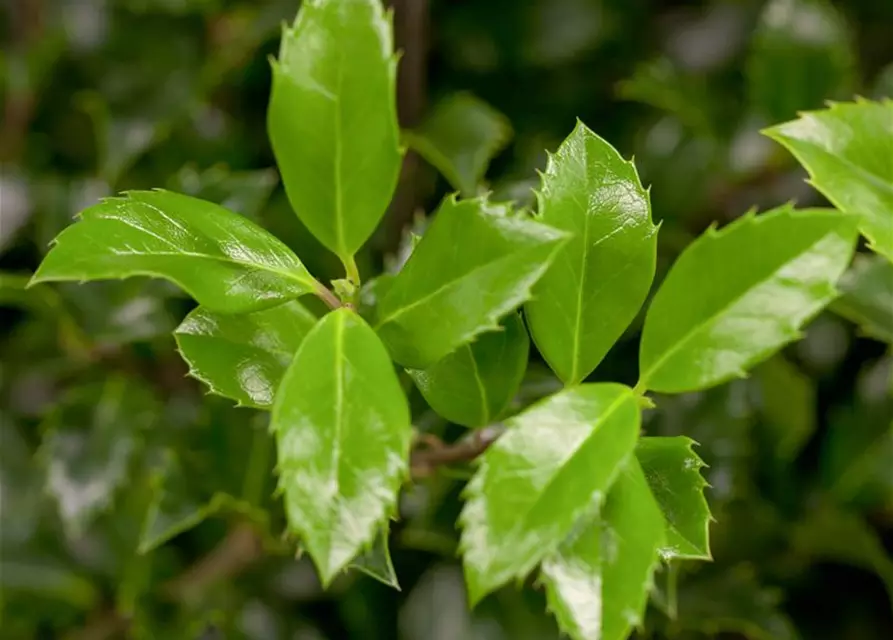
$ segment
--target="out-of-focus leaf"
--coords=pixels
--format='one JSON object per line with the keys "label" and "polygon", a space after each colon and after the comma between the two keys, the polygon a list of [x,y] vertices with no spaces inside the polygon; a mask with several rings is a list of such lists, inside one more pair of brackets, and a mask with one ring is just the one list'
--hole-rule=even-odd
{"label": "out-of-focus leaf", "polygon": [[832,303],[830,308],[836,313],[856,323],[863,334],[893,345],[893,263],[880,256],[870,256],[858,254],[855,258],[851,267],[842,277],[840,281],[841,296]]}
{"label": "out-of-focus leaf", "polygon": [[706,483],[699,470],[705,465],[693,450],[694,441],[685,437],[645,437],[640,439],[636,447],[636,457],[643,470],[652,494],[660,507],[666,522],[666,538],[660,552],[662,559],[691,559],[710,560],[709,527],[711,516],[703,491]]}
{"label": "out-of-focus leaf", "polygon": [[241,315],[216,313],[200,306],[186,317],[175,333],[180,352],[189,365],[191,374],[206,384],[213,393],[236,400],[239,406],[250,406],[264,409],[272,406],[275,393],[287,368],[304,338],[316,322],[316,317],[296,300],[269,309]]}
{"label": "out-of-focus leaf", "polygon": [[653,575],[659,561],[659,550],[665,543],[664,517],[650,490],[641,466],[633,457],[612,486],[601,513],[588,521],[584,520],[584,528],[570,537],[554,555],[545,559],[542,566],[542,575],[550,610],[554,613],[562,630],[575,640],[626,640],[632,628],[640,624],[653,583]]}
{"label": "out-of-focus leaf", "polygon": [[511,125],[505,117],[485,102],[470,94],[465,92],[452,95],[440,101],[419,127],[405,134],[406,142],[444,175],[453,187],[467,197],[475,195],[491,161],[504,147],[512,136]]}
{"label": "out-of-focus leaf", "polygon": [[278,182],[278,176],[274,169],[264,169],[252,171],[230,171],[225,165],[214,165],[200,172],[194,164],[187,164],[169,180],[168,186],[170,190],[217,203],[227,209],[239,213],[253,221],[258,222],[261,210]]}
{"label": "out-of-focus leaf", "polygon": [[401,610],[399,620],[400,637],[404,640],[452,640],[460,638],[478,640],[472,633],[472,619],[467,607],[464,582],[461,572],[457,567],[449,565],[436,565],[427,571],[413,588]]}
{"label": "out-of-focus leaf", "polygon": [[100,599],[97,589],[87,576],[83,575],[70,565],[54,557],[46,556],[23,555],[4,552],[0,558],[0,587],[5,595],[17,593],[31,593],[40,597],[63,601],[85,609],[92,607]]}
{"label": "out-of-focus leaf", "polygon": [[616,150],[578,121],[575,129],[550,159],[544,175],[539,200],[539,220],[571,234],[571,238],[533,289],[532,298],[525,306],[525,313],[534,342],[545,359],[564,382],[576,385],[592,372],[637,314],[651,286],[656,260],[657,228],[651,223],[649,196],[641,184],[633,164],[623,160]]}
{"label": "out-of-focus leaf", "polygon": [[429,367],[482,332],[498,329],[498,320],[529,298],[532,285],[540,278],[566,239],[566,233],[511,213],[506,206],[487,203],[486,199],[458,200],[449,196],[441,205],[433,222],[401,271],[394,279],[380,304],[376,328],[396,361],[409,368],[422,369]]}
{"label": "out-of-focus leaf", "polygon": [[860,217],[860,232],[869,240],[872,249],[893,261],[893,137],[893,100],[886,99],[879,102],[860,100],[854,103],[835,103],[825,110],[802,113],[798,119],[767,129],[766,134],[787,148],[808,171],[811,184],[841,210]]}
{"label": "out-of-focus leaf", "polygon": [[465,490],[466,501],[460,517],[462,526],[461,547],[470,602],[475,603],[509,580],[526,576],[538,562],[556,550],[578,521],[604,497],[632,452],[639,431],[639,411],[636,399],[629,388],[616,384],[590,384],[567,389],[535,405],[509,421],[507,431],[480,457],[477,471]]}
{"label": "out-of-focus leaf", "polygon": [[296,214],[319,241],[344,260],[350,259],[370,236],[386,210],[398,179],[402,154],[398,144],[399,133],[395,105],[396,57],[393,53],[391,18],[386,15],[380,0],[312,0],[302,4],[293,26],[284,30],[278,59],[273,63],[273,86],[268,115],[269,135],[288,197]]}
{"label": "out-of-focus leaf", "polygon": [[399,582],[392,563],[388,540],[388,527],[385,525],[370,547],[349,563],[349,568],[357,569],[382,583],[399,591],[400,589]]}
{"label": "out-of-focus leaf", "polygon": [[28,446],[13,422],[0,413],[0,494],[0,541],[0,548],[21,544],[33,538],[39,519],[42,503],[42,494],[41,479]]}
{"label": "out-of-focus leaf", "polygon": [[313,291],[318,286],[297,257],[280,241],[248,220],[212,203],[167,191],[133,191],[122,197],[108,199],[83,211],[80,220],[63,231],[35,274],[31,282],[116,279],[140,275],[170,279],[209,309],[229,313],[247,312],[271,306]]}
{"label": "out-of-focus leaf", "polygon": [[393,366],[382,343],[368,325],[353,312],[344,307],[325,316],[305,338],[284,377],[274,403],[271,424],[278,446],[278,472],[290,529],[297,534],[319,570],[321,581],[327,585],[361,550],[370,544],[384,521],[391,516],[396,505],[397,489],[407,474],[411,430],[409,410]]}
{"label": "out-of-focus leaf", "polygon": [[813,433],[816,426],[816,390],[813,381],[799,370],[796,366],[778,354],[762,364],[754,370],[754,377],[759,395],[759,404],[766,423],[770,430],[770,439],[776,453],[780,460],[789,461],[796,457]]}
{"label": "out-of-focus leaf", "polygon": [[501,324],[503,330],[484,333],[473,342],[462,346],[426,370],[409,370],[410,374],[428,404],[441,415],[454,423],[469,427],[485,426],[498,418],[511,401],[519,387],[527,365],[529,349],[529,339],[522,320],[517,313],[511,313]]}
{"label": "out-of-focus leaf", "polygon": [[748,214],[718,231],[711,227],[679,256],[653,299],[645,321],[640,352],[640,385],[659,392],[676,393],[707,388],[746,374],[747,370],[799,336],[800,327],[836,296],[834,284],[847,266],[855,246],[855,219],[833,210],[797,210],[787,205],[757,216]]}
{"label": "out-of-focus leaf", "polygon": [[824,0],[771,0],[764,7],[752,40],[747,65],[748,85],[751,103],[771,122],[779,122],[795,117],[798,111],[821,107],[824,100],[835,97],[848,90],[851,84],[854,59],[849,31],[843,17],[834,6]]}

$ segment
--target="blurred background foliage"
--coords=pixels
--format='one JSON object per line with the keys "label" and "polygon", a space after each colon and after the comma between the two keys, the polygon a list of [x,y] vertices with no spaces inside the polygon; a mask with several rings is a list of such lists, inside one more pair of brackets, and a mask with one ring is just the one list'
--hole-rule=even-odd
{"label": "blurred background foliage", "polygon": [[[401,592],[352,571],[323,594],[311,566],[282,535],[282,511],[273,492],[272,453],[264,414],[209,395],[186,374],[170,333],[193,303],[165,283],[140,280],[24,289],[52,237],[85,205],[118,190],[164,186],[217,201],[263,224],[290,244],[319,278],[341,278],[337,261],[320,248],[292,214],[278,181],[264,127],[270,79],[267,57],[276,50],[281,21],[293,19],[297,0],[13,0],[2,5],[0,162],[0,637],[11,640],[39,638],[211,638],[369,640],[539,640],[559,637],[537,589],[503,589],[469,613],[455,550],[459,489],[468,469],[451,469],[408,487],[389,539]],[[790,156],[759,133],[760,128],[836,98],[893,96],[893,3],[888,0],[662,0],[395,0],[397,43],[403,49],[397,102],[411,152],[385,223],[360,256],[364,274],[396,268],[427,213],[447,191],[488,191],[530,206],[538,170],[579,118],[635,161],[651,191],[655,220],[662,220],[658,279],[681,249],[709,225],[793,199],[801,205],[824,204]],[[708,392],[661,398],[645,418],[646,433],[691,435],[707,463],[715,562],[675,566],[659,575],[643,638],[864,639],[893,638],[893,274],[865,253],[844,280],[845,296],[810,325],[803,339],[745,379]],[[638,321],[592,377],[635,382]],[[515,404],[522,406],[558,386],[536,356]],[[453,438],[461,431],[439,419],[412,393],[418,429]]]}

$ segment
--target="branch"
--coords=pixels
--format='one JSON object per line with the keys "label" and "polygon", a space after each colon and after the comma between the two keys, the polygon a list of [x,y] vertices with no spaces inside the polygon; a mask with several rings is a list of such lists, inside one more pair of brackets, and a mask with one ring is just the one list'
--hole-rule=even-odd
{"label": "branch", "polygon": [[411,458],[411,474],[413,478],[419,479],[429,476],[436,471],[437,467],[472,461],[484,452],[503,433],[504,429],[501,425],[494,425],[471,432],[471,434],[455,443],[445,444],[435,437],[428,435],[419,438],[426,446],[413,451]]}

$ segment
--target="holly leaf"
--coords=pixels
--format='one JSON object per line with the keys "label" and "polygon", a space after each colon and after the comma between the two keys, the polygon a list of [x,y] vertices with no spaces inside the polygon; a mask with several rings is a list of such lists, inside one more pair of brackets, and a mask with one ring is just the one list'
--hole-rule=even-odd
{"label": "holly leaf", "polygon": [[533,339],[543,357],[566,384],[576,384],[592,372],[636,316],[649,291],[655,270],[657,229],[652,223],[648,193],[642,186],[632,163],[624,161],[614,148],[578,121],[575,129],[549,160],[539,195],[539,220],[573,235],[544,275],[533,288],[533,297],[525,306],[525,313]]}
{"label": "holly leaf", "polygon": [[759,404],[770,432],[770,437],[776,453],[780,460],[789,461],[796,457],[815,430],[817,422],[816,411],[817,403],[815,384],[793,364],[778,354],[759,366],[754,372],[755,381],[759,396]]}
{"label": "holly leaf", "polygon": [[788,204],[758,216],[749,213],[718,231],[711,227],[680,255],[655,295],[646,316],[640,352],[640,386],[664,393],[678,393],[711,387],[736,377],[744,377],[747,370],[799,336],[799,328],[837,296],[834,284],[849,262],[856,243],[854,217],[823,209],[795,210]]}
{"label": "holly leaf", "polygon": [[163,278],[174,282],[207,308],[224,313],[241,313],[272,306],[315,290],[318,286],[294,253],[280,241],[250,221],[215,204],[172,192],[158,191],[131,191],[121,197],[108,198],[82,212],[80,221],[63,230],[30,282],[118,279],[141,275]]}
{"label": "holly leaf", "polygon": [[314,0],[303,2],[293,26],[284,30],[278,59],[273,62],[273,85],[268,114],[268,132],[288,198],[299,219],[321,243],[344,260],[350,259],[372,233],[387,208],[397,182],[402,156],[394,98],[397,59],[393,52],[391,15],[386,15],[379,0]]}
{"label": "holly leaf", "polygon": [[711,515],[703,490],[707,484],[699,470],[706,465],[693,450],[694,440],[681,437],[645,437],[640,439],[636,447],[636,456],[643,470],[652,494],[661,508],[666,524],[666,539],[659,551],[663,560],[679,559],[712,560],[709,542],[709,526]]}
{"label": "holly leaf", "polygon": [[200,306],[188,315],[174,333],[181,354],[190,367],[190,374],[208,385],[211,392],[237,401],[238,405],[267,409],[272,405],[276,389],[301,342],[316,322],[316,317],[297,301],[291,301],[273,308],[239,315],[217,313]]}
{"label": "holly leaf", "polygon": [[471,604],[513,578],[523,578],[544,558],[556,550],[582,516],[599,504],[632,452],[638,435],[640,419],[637,400],[629,388],[618,384],[592,384],[566,389],[533,406],[509,421],[507,431],[480,457],[476,473],[465,489],[465,503],[460,517],[462,532],[460,545]]}
{"label": "holly leaf", "polygon": [[643,470],[635,459],[631,459],[611,488],[601,513],[590,519],[581,530],[564,542],[558,552],[543,561],[542,574],[549,608],[555,615],[561,629],[575,640],[625,640],[633,628],[641,623],[664,538],[663,515],[649,488]]}
{"label": "holly leaf", "polygon": [[359,316],[345,307],[327,314],[304,339],[283,379],[272,410],[271,428],[277,440],[279,484],[290,530],[298,535],[317,568],[325,586],[363,549],[369,547],[382,524],[394,512],[398,488],[407,475],[411,430],[409,408],[388,355],[375,333]]}
{"label": "holly leaf", "polygon": [[388,528],[386,524],[376,537],[371,546],[352,561],[349,566],[398,591],[401,591],[393,565],[388,544]]}
{"label": "holly leaf", "polygon": [[835,103],[825,110],[802,113],[798,119],[767,129],[764,133],[787,148],[808,171],[811,184],[841,210],[859,217],[861,233],[867,238],[872,249],[893,261],[893,99],[876,102],[860,100],[854,103]]}
{"label": "holly leaf", "polygon": [[510,216],[508,206],[489,203],[483,198],[462,201],[449,196],[441,205],[434,220],[403,268],[394,278],[379,306],[377,330],[397,362],[409,368],[425,369],[484,332],[498,330],[498,320],[530,297],[530,288],[541,276],[566,238],[563,232],[519,216]]}
{"label": "holly leaf", "polygon": [[850,268],[842,277],[840,281],[841,296],[831,303],[830,309],[839,315],[857,324],[861,333],[867,336],[893,345],[893,263],[880,256],[857,254]]}
{"label": "holly leaf", "polygon": [[477,97],[467,92],[459,92],[440,101],[419,127],[405,133],[405,141],[428,162],[440,171],[453,187],[466,197],[475,195],[491,161],[508,143],[512,135],[511,125],[505,116]]}
{"label": "holly leaf", "polygon": [[521,384],[527,365],[529,349],[529,339],[522,320],[517,313],[511,313],[502,323],[502,330],[482,334],[476,341],[462,346],[428,369],[408,371],[411,377],[427,402],[437,413],[454,423],[469,427],[486,426],[499,417],[511,401]]}

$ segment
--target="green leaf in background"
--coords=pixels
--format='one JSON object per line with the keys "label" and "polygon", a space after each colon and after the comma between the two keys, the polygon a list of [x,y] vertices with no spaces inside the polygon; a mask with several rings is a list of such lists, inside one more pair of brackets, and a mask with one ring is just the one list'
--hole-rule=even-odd
{"label": "green leaf in background", "polygon": [[718,231],[711,227],[681,253],[654,297],[646,316],[640,352],[640,385],[657,392],[676,393],[707,388],[744,375],[746,370],[799,336],[800,327],[837,296],[834,284],[850,261],[856,238],[854,218],[829,209],[795,210],[788,204],[757,216],[749,213]]}
{"label": "green leaf in background", "polygon": [[855,63],[850,34],[843,17],[835,7],[824,0],[772,0],[764,6],[751,42],[746,68],[750,101],[768,122],[779,122],[795,117],[799,111],[821,107],[824,101],[850,91]]}
{"label": "green leaf in background", "polygon": [[239,313],[268,307],[316,290],[318,286],[293,252],[277,239],[250,221],[215,204],[172,192],[158,191],[129,191],[125,196],[107,199],[83,211],[80,220],[63,231],[35,274],[32,283],[55,281],[77,281],[125,278],[138,275],[165,278],[177,284],[204,306],[224,313]]}
{"label": "green leaf in background", "polygon": [[213,505],[197,502],[190,490],[189,482],[180,462],[171,451],[151,473],[152,494],[140,534],[137,551],[141,554],[145,554],[162,545],[175,536],[197,525],[215,511]]}
{"label": "green leaf in background", "polygon": [[534,287],[532,299],[525,305],[525,313],[534,342],[549,365],[566,384],[577,384],[593,371],[637,314],[649,291],[655,270],[657,229],[652,223],[648,193],[642,186],[632,163],[624,161],[614,148],[579,121],[575,129],[549,160],[539,195],[539,220],[573,235],[544,275]]}
{"label": "green leaf in background", "polygon": [[842,295],[831,303],[830,309],[839,315],[857,324],[861,333],[867,336],[893,345],[893,263],[880,256],[857,254],[849,270],[841,277],[839,285]]}
{"label": "green leaf in background", "polygon": [[168,189],[216,203],[229,210],[236,212],[253,221],[258,223],[260,213],[278,182],[278,175],[274,169],[264,169],[249,171],[232,171],[224,165],[217,164],[201,171],[193,164],[186,164],[168,182]]}
{"label": "green leaf in background", "polygon": [[385,14],[380,0],[308,0],[302,4],[293,27],[284,29],[278,60],[273,62],[273,85],[268,114],[269,135],[289,201],[299,218],[323,245],[348,262],[373,232],[389,204],[400,170],[402,153],[398,145],[399,134],[395,104],[396,58],[393,53],[391,16]]}
{"label": "green leaf in background", "polygon": [[869,241],[872,249],[893,261],[893,100],[887,99],[879,102],[860,100],[854,103],[835,103],[825,110],[803,113],[798,119],[766,129],[766,134],[787,148],[808,171],[811,184],[841,210],[860,217],[860,231]]}
{"label": "green leaf in background", "polygon": [[405,133],[405,141],[428,162],[440,171],[453,187],[466,197],[475,195],[491,161],[508,143],[512,135],[511,125],[505,116],[472,94],[461,92],[450,96],[440,101],[419,127]]}
{"label": "green leaf in background", "polygon": [[33,463],[33,457],[27,442],[11,420],[0,413],[0,495],[0,520],[4,524],[0,529],[0,549],[5,549],[24,544],[33,539],[42,511],[43,480],[40,473]]}
{"label": "green leaf in background", "polygon": [[650,490],[642,469],[633,457],[611,488],[601,512],[561,546],[558,551],[543,562],[542,573],[549,608],[555,615],[561,629],[574,640],[626,640],[634,626],[640,625],[653,583],[653,575],[659,561],[659,550],[664,543],[663,515]]}
{"label": "green leaf in background", "polygon": [[797,456],[814,432],[817,424],[816,408],[817,398],[814,382],[794,365],[779,354],[764,362],[754,370],[754,376],[759,395],[759,404],[766,424],[770,431],[770,440],[776,454],[780,460],[789,461]]}
{"label": "green leaf in background", "polygon": [[213,393],[236,400],[239,405],[267,409],[272,405],[276,389],[301,342],[316,322],[317,318],[299,302],[294,300],[270,309],[239,315],[217,313],[200,306],[191,312],[174,333],[181,354],[189,365],[191,375],[205,383]]}
{"label": "green leaf in background", "polygon": [[325,586],[360,552],[370,545],[386,519],[393,515],[399,486],[407,476],[411,429],[408,405],[387,352],[371,328],[355,313],[344,307],[326,315],[304,339],[278,390],[270,424],[277,441],[279,483],[291,532],[296,533],[316,565]]}
{"label": "green leaf in background", "polygon": [[659,551],[663,560],[677,559],[710,560],[709,529],[711,514],[703,492],[707,484],[699,470],[706,465],[693,450],[694,441],[686,437],[645,437],[640,439],[636,447],[636,456],[643,470],[652,493],[660,507],[666,522],[666,539]]}
{"label": "green leaf in background", "polygon": [[499,417],[511,401],[520,386],[528,361],[529,339],[522,320],[517,313],[511,313],[502,323],[502,330],[482,334],[473,342],[462,346],[428,369],[408,371],[427,402],[435,411],[452,422],[469,427],[486,426]]}
{"label": "green leaf in background", "polygon": [[399,583],[392,563],[388,540],[389,527],[385,524],[370,547],[352,561],[348,567],[362,572],[387,586],[400,591]]}
{"label": "green leaf in background", "polygon": [[497,330],[499,319],[529,298],[531,287],[542,275],[567,237],[563,232],[511,213],[506,206],[488,203],[483,197],[464,201],[449,196],[441,205],[433,221],[404,267],[394,279],[379,306],[377,329],[396,361],[409,368],[426,369],[482,332]]}
{"label": "green leaf in background", "polygon": [[613,383],[584,385],[568,389],[541,401],[509,421],[507,431],[480,457],[477,471],[465,490],[466,501],[460,517],[462,527],[461,548],[470,601],[474,603],[513,578],[523,578],[545,557],[555,551],[581,517],[600,503],[632,452],[638,435],[640,418],[637,400],[629,388]]}

